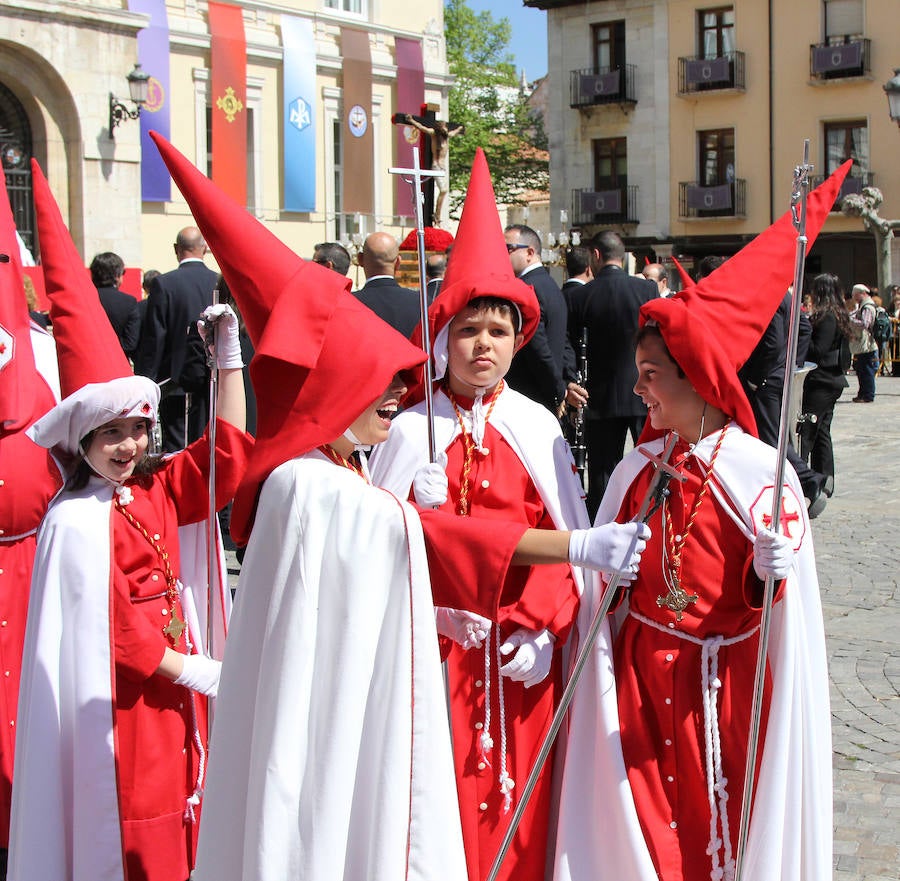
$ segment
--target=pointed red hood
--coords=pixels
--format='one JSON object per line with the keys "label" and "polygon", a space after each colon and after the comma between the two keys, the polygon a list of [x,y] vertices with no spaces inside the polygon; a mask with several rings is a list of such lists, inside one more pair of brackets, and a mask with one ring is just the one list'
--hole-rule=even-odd
{"label": "pointed red hood", "polygon": [[[797,234],[790,210],[707,277],[670,297],[654,299],[640,309],[640,324],[653,320],[658,324],[669,352],[704,399],[730,416],[747,432],[757,436],[755,420],[737,373],[753,351],[794,279]],[[851,165],[849,160],[807,196],[807,231],[808,249],[817,238]],[[663,434],[651,427],[648,419],[641,440],[646,441]]]}
{"label": "pointed red hood", "polygon": [[349,293],[349,280],[328,269],[300,258],[193,166],[182,154],[157,133],[151,133],[175,182],[190,206],[192,214],[217,260],[240,309],[256,350],[250,369],[258,406],[257,437],[246,475],[235,497],[231,524],[232,534],[240,545],[248,541],[261,484],[276,466],[340,437],[353,421],[384,392],[395,375],[421,364],[426,355]]}
{"label": "pointed red hood", "polygon": [[51,390],[37,370],[30,337],[31,322],[25,298],[22,266],[14,221],[5,189],[5,175],[0,167],[0,179],[3,195],[0,199],[0,253],[8,257],[8,262],[0,262],[0,415],[0,436],[23,430],[55,404]]}

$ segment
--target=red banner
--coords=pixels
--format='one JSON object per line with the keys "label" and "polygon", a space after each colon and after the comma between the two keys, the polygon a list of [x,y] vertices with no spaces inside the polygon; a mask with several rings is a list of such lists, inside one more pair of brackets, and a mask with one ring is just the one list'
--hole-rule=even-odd
{"label": "red banner", "polygon": [[[421,114],[421,106],[424,102],[424,75],[422,45],[421,41],[395,37],[395,55],[397,67],[397,109],[399,113]],[[413,159],[413,150],[419,148],[420,132],[411,126],[397,126],[397,163],[399,167],[412,167]],[[405,180],[401,180],[400,176],[395,176],[397,214],[415,218],[414,190]]]}
{"label": "red banner", "polygon": [[208,5],[211,42],[211,87],[212,127],[211,133],[212,181],[244,207],[247,203],[247,170],[246,45],[241,7],[210,1]]}
{"label": "red banner", "polygon": [[343,124],[342,129],[344,169],[341,210],[346,213],[374,214],[374,140],[371,122],[372,84],[372,71],[368,32],[341,27],[341,51],[343,59]]}

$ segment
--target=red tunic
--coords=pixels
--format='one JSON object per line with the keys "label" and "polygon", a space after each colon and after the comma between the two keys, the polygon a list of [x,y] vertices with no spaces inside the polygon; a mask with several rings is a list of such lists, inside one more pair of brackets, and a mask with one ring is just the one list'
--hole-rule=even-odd
{"label": "red tunic", "polygon": [[30,586],[36,543],[36,531],[50,502],[62,485],[62,478],[48,451],[38,446],[21,431],[0,439],[0,674],[0,807],[0,847],[8,848],[14,750],[19,683]]}
{"label": "red tunic", "polygon": [[[490,731],[494,747],[484,760],[479,747],[485,716],[485,649],[465,650],[446,639],[443,644],[452,646],[447,657],[451,703],[452,736],[464,843],[470,881],[482,881],[492,866],[520,792],[532,767],[560,695],[562,684],[561,648],[577,613],[578,593],[568,564],[510,569],[505,582],[499,615],[500,642],[521,626],[537,631],[548,628],[557,638],[551,675],[530,689],[503,676],[507,769],[515,784],[511,811],[505,812],[498,779],[501,769],[501,739],[498,662],[493,633],[486,644],[492,647],[489,685],[491,698]],[[518,522],[528,527],[555,528],[528,472],[504,438],[488,422],[483,446],[489,453],[475,452],[469,477],[469,508],[472,518]],[[552,755],[546,763],[498,878],[519,881],[543,881],[551,794]],[[464,457],[462,436],[458,436],[447,449],[449,497],[443,509],[455,511],[459,497]],[[460,406],[471,406],[471,401],[460,401]]]}
{"label": "red tunic", "polygon": [[[194,736],[197,729],[204,753],[207,745],[206,698],[155,674],[167,647],[186,653],[184,636],[176,644],[161,631],[169,620],[165,576],[159,554],[118,510],[112,511],[114,547],[112,622],[115,655],[115,720],[119,806],[128,881],[185,881],[193,867],[198,826],[185,818],[187,800],[195,790],[201,753]],[[173,572],[179,574],[178,526],[203,520],[207,515],[208,442],[205,436],[171,459],[152,477],[129,480],[134,498],[126,509],[167,550]],[[221,420],[217,426],[217,498],[223,505],[232,497],[245,468],[250,441],[247,436]],[[185,618],[179,604],[178,615]]]}
{"label": "red tunic", "polygon": [[[663,574],[663,543],[666,533],[660,512],[650,520],[652,533],[630,596],[630,610],[658,624],[661,629],[627,616],[616,639],[614,652],[623,755],[641,826],[657,872],[663,881],[693,881],[710,876],[711,858],[708,852],[711,816],[707,784],[704,714],[701,687],[701,645],[675,634],[681,633],[700,640],[719,635],[727,639],[751,632],[759,626],[762,583],[752,570],[752,545],[708,489],[683,547],[681,587],[699,597],[676,623],[676,613],[657,604],[657,597],[667,595]],[[758,631],[743,640],[718,648],[718,712],[724,776],[727,780],[729,829],[733,849],[737,847],[751,703],[758,648]],[[683,460],[688,447],[680,442],[671,461],[688,477],[686,483],[671,482],[668,504],[674,535],[682,535],[704,474],[694,459]],[[640,473],[624,497],[618,518],[622,523],[637,512],[652,476],[649,466]]]}

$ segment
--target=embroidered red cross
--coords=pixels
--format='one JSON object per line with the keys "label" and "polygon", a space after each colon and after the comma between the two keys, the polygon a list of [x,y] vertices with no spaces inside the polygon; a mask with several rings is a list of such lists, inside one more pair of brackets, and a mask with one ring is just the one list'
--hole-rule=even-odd
{"label": "embroidered red cross", "polygon": [[[800,517],[799,513],[788,511],[785,506],[785,500],[782,495],[781,502],[781,509],[779,518],[782,531],[789,538],[795,537],[791,534],[790,527],[791,523],[799,521]],[[764,527],[769,528],[772,518],[770,514],[763,514],[762,520]]]}

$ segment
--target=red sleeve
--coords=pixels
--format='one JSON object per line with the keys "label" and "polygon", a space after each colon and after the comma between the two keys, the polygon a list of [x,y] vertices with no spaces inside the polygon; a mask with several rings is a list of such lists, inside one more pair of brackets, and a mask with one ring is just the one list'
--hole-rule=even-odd
{"label": "red sleeve", "polygon": [[[165,469],[160,474],[170,494],[176,501],[179,525],[198,522],[206,518],[208,511],[209,438],[207,429],[203,436],[167,461]],[[233,497],[246,469],[249,455],[253,445],[253,438],[223,420],[216,420],[216,498],[217,510],[221,510]]]}
{"label": "red sleeve", "polygon": [[132,603],[127,576],[115,566],[113,571],[112,626],[116,670],[128,679],[141,683],[155,673],[163,658],[166,646],[166,640],[161,628],[156,629],[142,612]]}
{"label": "red sleeve", "polygon": [[434,601],[438,605],[472,611],[497,621],[504,584],[516,547],[527,529],[526,525],[493,519],[487,529],[484,522],[439,510],[419,510],[424,533]]}

